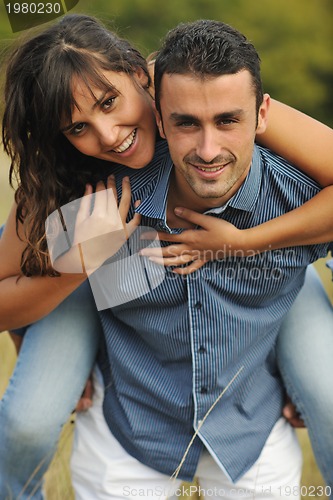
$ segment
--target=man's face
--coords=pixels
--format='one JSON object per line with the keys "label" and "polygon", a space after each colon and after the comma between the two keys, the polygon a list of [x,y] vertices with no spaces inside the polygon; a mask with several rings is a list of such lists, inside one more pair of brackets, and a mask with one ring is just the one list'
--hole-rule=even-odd
{"label": "man's face", "polygon": [[233,196],[243,182],[250,168],[252,157],[255,135],[265,130],[269,99],[267,94],[259,111],[257,124],[256,99],[250,73],[244,70],[239,73],[201,79],[193,75],[167,74],[162,77],[160,98],[161,116],[156,117],[161,135],[167,139],[171,156],[175,166],[175,180],[173,188],[177,193],[180,205],[202,210],[222,205]]}

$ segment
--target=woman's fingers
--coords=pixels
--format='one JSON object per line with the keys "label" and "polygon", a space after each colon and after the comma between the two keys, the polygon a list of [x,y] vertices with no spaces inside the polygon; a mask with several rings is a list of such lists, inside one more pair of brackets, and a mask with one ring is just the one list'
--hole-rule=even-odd
{"label": "woman's fingers", "polygon": [[[131,188],[130,183],[128,175],[122,179],[122,191],[121,198],[118,204],[117,195],[116,184],[114,175],[109,175],[107,182],[107,187],[108,213],[111,218],[113,218],[115,227],[119,228],[120,224],[121,224],[125,227],[128,214],[131,204]],[[134,225],[136,225],[139,217],[135,217],[135,221]]]}
{"label": "woman's fingers", "polygon": [[124,224],[125,224],[130,207],[131,203],[131,189],[129,177],[127,177],[127,176],[123,178],[122,183],[122,191],[121,198],[119,204],[119,210],[120,216]]}
{"label": "woman's fingers", "polygon": [[82,196],[76,219],[78,224],[79,223],[80,223],[87,219],[90,215],[91,207],[92,196],[93,190],[92,186],[88,184],[87,186],[86,184],[86,188],[83,198]]}
{"label": "woman's fingers", "polygon": [[[141,218],[140,214],[135,213],[132,219],[126,225],[126,221],[131,204],[131,191],[130,182],[128,177],[123,178],[122,183],[122,195],[118,204],[115,175],[111,174],[105,183],[100,180],[96,185],[95,193],[91,186],[87,186],[85,195],[80,202],[80,206],[76,222],[78,241],[82,241],[105,234],[116,231],[125,232],[127,239],[141,222]],[[139,205],[141,201],[136,201],[135,208]]]}
{"label": "woman's fingers", "polygon": [[158,264],[166,266],[179,266],[190,263],[200,258],[200,253],[195,251],[190,250],[187,246],[182,244],[172,245],[165,247],[147,247],[141,250],[139,254],[146,256],[152,261]]}
{"label": "woman's fingers", "polygon": [[[195,260],[194,256],[187,254],[185,254],[180,256],[174,257],[164,257],[152,256],[148,259],[157,264],[158,264],[166,266],[180,266],[184,264],[186,264]],[[161,249],[159,248],[157,250],[161,255]]]}
{"label": "woman's fingers", "polygon": [[157,238],[157,236],[160,240],[165,241],[177,243],[182,243],[182,242],[187,240],[187,235],[184,233],[188,233],[192,230],[185,230],[181,233],[168,233],[161,231],[150,231],[146,230],[141,236],[141,239],[153,240]]}
{"label": "woman's fingers", "polygon": [[[175,257],[173,258],[186,257],[190,257],[190,260],[194,260],[194,258],[198,258],[200,252],[193,251],[183,244],[179,244],[175,245],[171,245],[161,248],[151,247],[147,247],[141,250],[141,254],[148,257],[161,256],[161,253],[164,258],[170,257],[168,258]],[[156,237],[156,232],[155,235]]]}
{"label": "woman's fingers", "polygon": [[193,210],[182,207],[176,207],[174,211],[177,216],[178,217],[186,220],[190,222],[194,225],[199,226],[204,228],[206,226],[207,220],[208,220],[206,215],[193,211]]}
{"label": "woman's fingers", "polygon": [[108,228],[112,230],[118,230],[123,229],[124,225],[122,220],[118,206],[116,184],[114,175],[110,175],[107,180],[107,213],[105,214]]}
{"label": "woman's fingers", "polygon": [[199,259],[192,262],[192,263],[185,267],[178,267],[174,269],[173,270],[174,273],[182,275],[188,275],[194,272],[203,266],[206,262],[206,261],[202,259]]}
{"label": "woman's fingers", "polygon": [[117,197],[117,193],[115,179],[114,175],[110,175],[107,180],[107,185],[106,183],[107,191],[106,193],[107,197],[107,205],[108,211],[111,211],[111,213],[116,210],[118,209]]}

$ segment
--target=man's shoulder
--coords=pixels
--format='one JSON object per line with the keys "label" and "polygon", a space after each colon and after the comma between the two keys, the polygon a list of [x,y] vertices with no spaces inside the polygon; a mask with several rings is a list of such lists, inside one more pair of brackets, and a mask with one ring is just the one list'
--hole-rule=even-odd
{"label": "man's shoulder", "polygon": [[300,187],[303,186],[306,188],[312,189],[318,192],[321,188],[318,183],[307,175],[294,165],[288,162],[287,160],[270,150],[260,146],[256,146],[259,152],[263,166],[263,174],[268,177],[273,177],[277,180],[280,179],[281,183],[286,184],[286,183]]}
{"label": "man's shoulder", "polygon": [[132,200],[139,199],[150,198],[157,189],[158,185],[162,191],[166,187],[172,165],[167,143],[164,139],[156,143],[154,156],[150,163],[144,167],[135,169],[132,169],[118,164],[112,171],[116,178],[117,188],[119,194],[121,192],[122,178],[126,176],[129,176],[132,195]]}
{"label": "man's shoulder", "polygon": [[162,168],[166,164],[170,161],[169,149],[166,140],[159,140],[156,144],[154,156],[150,163],[145,166],[141,168],[133,169],[119,164],[114,167],[113,172],[116,176],[122,176],[120,177],[129,176],[131,179],[131,181],[140,178],[150,178]]}

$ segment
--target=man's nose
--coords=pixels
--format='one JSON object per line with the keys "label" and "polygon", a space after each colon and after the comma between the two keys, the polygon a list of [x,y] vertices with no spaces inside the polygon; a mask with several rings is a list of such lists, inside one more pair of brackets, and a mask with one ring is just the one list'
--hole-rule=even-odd
{"label": "man's nose", "polygon": [[207,130],[202,130],[196,147],[196,151],[197,155],[201,157],[205,162],[209,163],[215,158],[220,155],[221,149],[220,136],[217,130],[213,129],[205,129]]}

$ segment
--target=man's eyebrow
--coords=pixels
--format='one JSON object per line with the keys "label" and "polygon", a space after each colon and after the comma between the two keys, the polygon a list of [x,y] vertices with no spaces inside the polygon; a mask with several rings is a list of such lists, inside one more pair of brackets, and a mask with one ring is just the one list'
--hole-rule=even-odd
{"label": "man's eyebrow", "polygon": [[179,113],[174,112],[170,114],[170,119],[174,121],[199,121],[199,118],[194,115]]}
{"label": "man's eyebrow", "polygon": [[238,109],[236,109],[220,113],[214,115],[214,119],[217,121],[221,120],[225,120],[237,117],[242,117],[240,116],[244,115],[244,110],[240,108]]}
{"label": "man's eyebrow", "polygon": [[[215,114],[214,116],[214,120],[216,121],[225,120],[237,117],[240,117],[245,114],[243,109],[239,108],[240,109],[236,109],[220,113]],[[190,121],[199,122],[200,118],[195,115],[190,114],[180,113],[178,113],[174,112],[170,114],[170,119],[174,121]]]}

